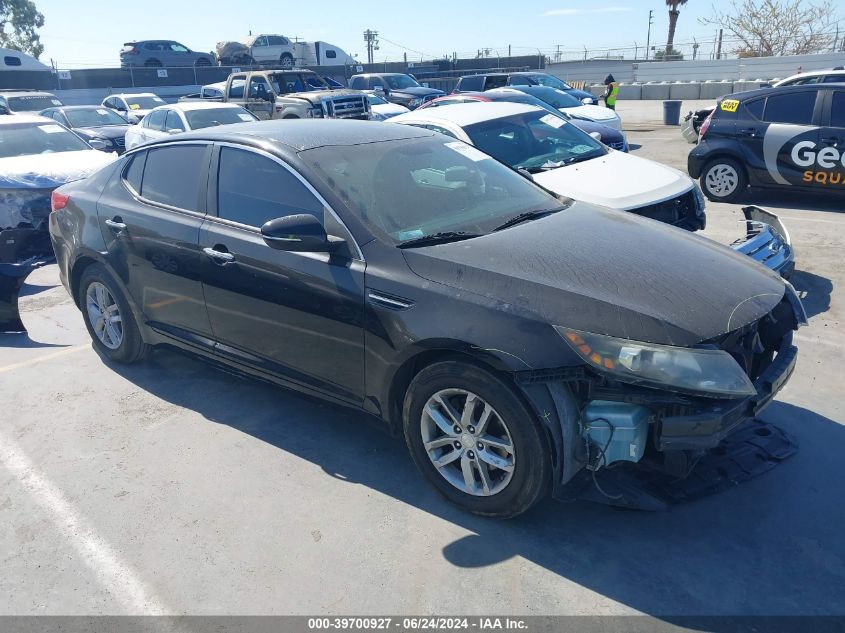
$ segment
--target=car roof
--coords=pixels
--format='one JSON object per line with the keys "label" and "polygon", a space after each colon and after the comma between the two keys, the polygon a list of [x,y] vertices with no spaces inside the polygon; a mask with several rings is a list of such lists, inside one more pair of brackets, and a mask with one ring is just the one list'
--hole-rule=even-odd
{"label": "car roof", "polygon": [[[216,141],[239,141],[251,144],[262,141],[300,151],[329,146],[347,146],[434,136],[434,132],[421,129],[380,122],[334,119],[269,120],[205,128],[179,135],[179,139],[186,139]],[[173,138],[160,140],[173,142]]]}
{"label": "car roof", "polygon": [[423,110],[401,115],[395,118],[396,121],[406,120],[410,121],[419,120],[450,122],[462,127],[485,121],[533,112],[546,112],[541,108],[533,105],[503,101],[489,102],[467,103],[441,106],[436,108],[427,108]]}
{"label": "car roof", "polygon": [[191,111],[213,109],[243,109],[240,105],[232,103],[218,102],[203,102],[198,101],[194,102],[179,102],[171,104],[164,104],[151,109],[151,112],[162,109],[172,109],[184,112]]}
{"label": "car roof", "polygon": [[73,111],[76,110],[101,110],[105,108],[100,104],[96,104],[94,105],[80,105],[60,106],[56,106],[46,109],[53,110]]}
{"label": "car roof", "polygon": [[56,124],[56,121],[51,118],[45,117],[39,115],[19,114],[12,116],[6,116],[0,117],[0,125],[27,123],[38,124],[49,123]]}
{"label": "car roof", "polygon": [[768,87],[735,93],[727,95],[723,98],[729,98],[741,101],[754,98],[760,96],[785,93],[827,89],[837,87],[841,88],[845,82],[845,77],[842,82],[830,82],[822,84],[805,84],[786,86]]}
{"label": "car roof", "polygon": [[130,97],[135,97],[146,96],[159,97],[155,94],[150,92],[146,92],[142,93],[115,93],[107,96],[103,98],[106,99],[113,97],[123,97],[121,98]]}
{"label": "car roof", "polygon": [[478,73],[471,75],[466,75],[461,77],[461,79],[467,78],[478,77],[508,77],[511,73],[494,72],[489,73]]}
{"label": "car roof", "polygon": [[838,74],[845,75],[845,69],[837,68],[831,69],[821,69],[813,71],[807,71],[790,76],[784,79],[785,81],[798,78],[807,77],[817,76],[823,74]]}
{"label": "car roof", "polygon": [[408,73],[384,72],[386,73],[359,73],[352,76],[354,77],[374,77],[397,76],[408,76]]}
{"label": "car roof", "polygon": [[16,96],[20,95],[27,96],[47,96],[57,98],[54,94],[49,92],[36,90],[19,89],[17,90],[0,90],[0,95],[5,96]]}

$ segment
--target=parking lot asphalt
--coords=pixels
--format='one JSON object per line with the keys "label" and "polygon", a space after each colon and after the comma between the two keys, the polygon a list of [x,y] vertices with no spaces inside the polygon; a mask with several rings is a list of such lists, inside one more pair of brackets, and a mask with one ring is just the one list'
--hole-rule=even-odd
{"label": "parking lot asphalt", "polygon": [[[583,614],[718,615],[845,614],[845,494],[841,476],[845,458],[844,352],[845,217],[839,201],[803,195],[751,192],[743,203],[755,203],[777,211],[793,236],[799,266],[793,281],[805,301],[811,324],[796,335],[801,357],[791,382],[761,417],[795,435],[800,453],[761,477],[723,493],[661,513],[625,512],[586,503],[563,504],[550,500],[518,519],[499,523],[465,514],[443,501],[416,472],[403,444],[367,424],[363,416],[266,384],[239,379],[176,352],[161,349],[140,365],[126,367],[108,364],[93,351],[81,317],[59,282],[55,265],[36,271],[29,279],[20,305],[30,334],[0,336],[0,614]],[[658,102],[620,102],[619,110],[635,154],[684,169],[689,148],[677,127],[663,127]],[[740,204],[709,204],[706,236],[726,244],[742,234]]]}

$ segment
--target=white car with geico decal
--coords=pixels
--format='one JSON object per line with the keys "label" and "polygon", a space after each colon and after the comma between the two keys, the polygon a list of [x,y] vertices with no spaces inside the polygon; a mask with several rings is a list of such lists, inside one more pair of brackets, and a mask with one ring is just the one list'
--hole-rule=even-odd
{"label": "white car with geico decal", "polygon": [[155,108],[140,122],[127,130],[125,139],[127,151],[144,143],[167,137],[174,134],[214,126],[256,121],[257,117],[239,105],[216,102],[182,102]]}
{"label": "white car with geico decal", "polygon": [[444,133],[483,151],[475,153],[481,159],[490,156],[530,176],[535,182],[557,194],[619,210],[631,212],[691,230],[703,229],[705,224],[704,199],[695,182],[688,176],[677,170],[652,161],[610,149],[563,118],[536,106],[509,102],[456,104],[429,109],[421,109],[392,118],[390,122],[421,127]]}

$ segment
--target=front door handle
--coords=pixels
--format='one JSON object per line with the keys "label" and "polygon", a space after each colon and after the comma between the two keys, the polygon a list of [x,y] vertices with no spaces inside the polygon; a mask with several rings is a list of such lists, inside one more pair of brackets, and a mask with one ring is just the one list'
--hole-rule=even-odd
{"label": "front door handle", "polygon": [[842,139],[837,137],[827,137],[825,138],[821,138],[820,141],[823,144],[827,145],[836,146],[843,141]]}
{"label": "front door handle", "polygon": [[106,219],[105,223],[108,227],[117,232],[126,230],[127,226],[118,215],[113,219]]}
{"label": "front door handle", "polygon": [[230,263],[235,261],[235,256],[231,253],[218,250],[213,248],[207,247],[203,248],[203,252],[208,256],[218,262],[223,264]]}

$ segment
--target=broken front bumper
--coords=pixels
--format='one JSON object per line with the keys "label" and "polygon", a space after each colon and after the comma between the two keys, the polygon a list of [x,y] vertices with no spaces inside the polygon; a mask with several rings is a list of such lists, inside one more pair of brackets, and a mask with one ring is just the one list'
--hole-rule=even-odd
{"label": "broken front bumper", "polygon": [[746,236],[738,240],[731,245],[735,250],[748,256],[778,273],[787,280],[795,270],[795,255],[789,234],[785,227],[776,214],[756,206],[747,206],[742,209],[746,220]]}
{"label": "broken front bumper", "polygon": [[691,414],[663,417],[658,423],[655,435],[655,446],[660,451],[696,450],[713,448],[735,429],[748,420],[752,419],[764,409],[791,377],[797,361],[797,348],[792,345],[792,333],[785,338],[773,362],[754,383],[757,393],[753,396],[738,400],[720,401],[698,409]]}

